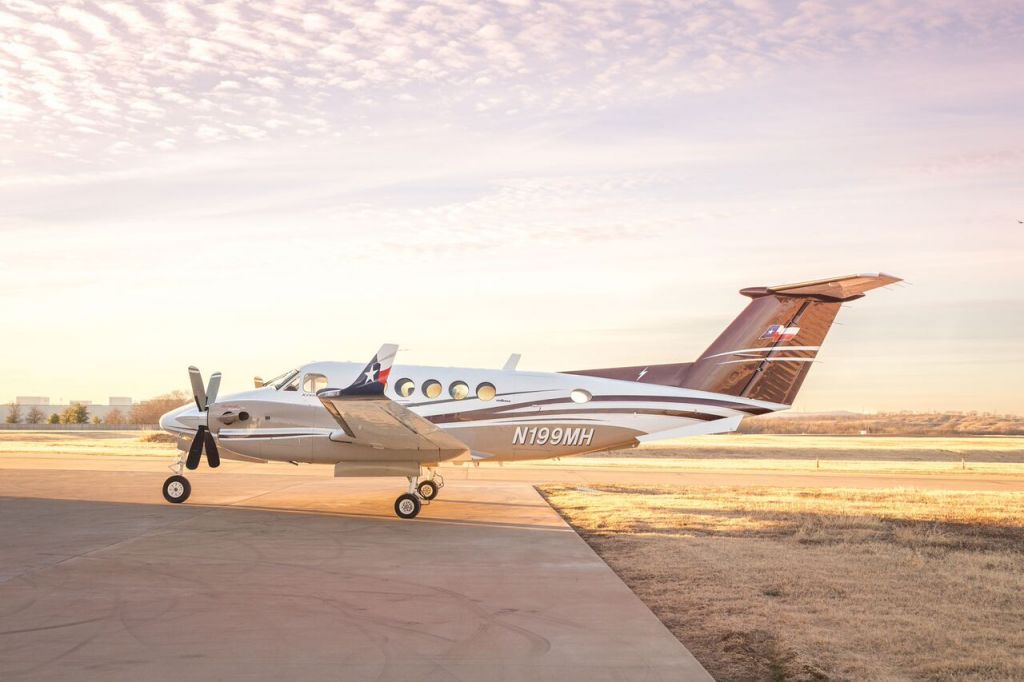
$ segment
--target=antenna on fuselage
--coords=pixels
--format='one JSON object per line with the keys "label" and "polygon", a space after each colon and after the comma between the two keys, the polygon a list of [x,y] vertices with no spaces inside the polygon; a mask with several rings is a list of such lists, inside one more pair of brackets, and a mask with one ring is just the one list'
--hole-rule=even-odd
{"label": "antenna on fuselage", "polygon": [[509,357],[505,363],[503,367],[503,371],[513,371],[517,369],[517,366],[521,358],[521,354],[517,353],[512,353]]}

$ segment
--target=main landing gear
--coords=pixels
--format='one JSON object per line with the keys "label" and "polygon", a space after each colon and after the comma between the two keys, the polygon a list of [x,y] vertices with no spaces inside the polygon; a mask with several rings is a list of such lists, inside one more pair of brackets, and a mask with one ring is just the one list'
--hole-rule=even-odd
{"label": "main landing gear", "polygon": [[423,501],[428,502],[436,498],[440,490],[444,485],[443,477],[435,474],[429,479],[423,480],[417,484],[418,478],[413,476],[408,477],[409,483],[409,491],[401,495],[396,499],[394,507],[397,516],[404,519],[415,518],[421,510]]}
{"label": "main landing gear", "polygon": [[444,481],[441,476],[435,474],[432,478],[423,481],[417,486],[417,490],[421,498],[428,501],[436,498],[440,490],[444,485]]}
{"label": "main landing gear", "polygon": [[177,462],[169,467],[174,474],[165,480],[162,491],[165,500],[176,505],[184,502],[189,498],[191,491],[191,487],[189,481],[183,476],[184,464],[184,453],[183,451]]}
{"label": "main landing gear", "polygon": [[396,514],[401,518],[408,519],[415,518],[418,514],[421,508],[421,504],[420,500],[416,494],[407,493],[401,495],[397,498],[394,506]]}

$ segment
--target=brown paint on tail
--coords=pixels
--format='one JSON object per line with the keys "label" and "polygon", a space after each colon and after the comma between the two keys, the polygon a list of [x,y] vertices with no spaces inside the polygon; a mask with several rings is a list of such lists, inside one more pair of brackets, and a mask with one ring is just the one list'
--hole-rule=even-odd
{"label": "brown paint on tail", "polygon": [[866,291],[900,281],[897,277],[880,273],[848,276],[787,285],[743,289],[740,293],[751,298],[751,302],[695,362],[573,371],[568,373],[681,387],[788,405],[792,404],[842,304],[863,297]]}

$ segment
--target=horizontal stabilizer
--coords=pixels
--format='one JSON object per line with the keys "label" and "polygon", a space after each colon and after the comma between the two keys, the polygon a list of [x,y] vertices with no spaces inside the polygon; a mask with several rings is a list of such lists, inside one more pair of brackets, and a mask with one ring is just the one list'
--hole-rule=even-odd
{"label": "horizontal stabilizer", "polygon": [[685,426],[666,431],[651,433],[637,437],[638,443],[649,443],[693,436],[735,432],[740,424],[742,416],[734,416]]}
{"label": "horizontal stabilizer", "polygon": [[859,274],[792,284],[763,287],[753,287],[742,289],[740,293],[751,298],[757,298],[772,294],[783,296],[809,298],[831,301],[847,301],[862,297],[866,291],[902,281],[900,278],[883,273]]}

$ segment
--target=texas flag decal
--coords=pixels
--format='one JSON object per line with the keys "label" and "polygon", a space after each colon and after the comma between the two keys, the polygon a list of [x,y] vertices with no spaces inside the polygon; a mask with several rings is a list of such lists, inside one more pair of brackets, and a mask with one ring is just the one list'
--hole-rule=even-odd
{"label": "texas flag decal", "polygon": [[778,324],[774,324],[767,328],[760,338],[760,340],[769,340],[776,343],[790,340],[796,336],[800,331],[800,327],[788,327]]}
{"label": "texas flag decal", "polygon": [[383,397],[386,386],[398,348],[396,344],[384,344],[378,352],[367,364],[351,385],[344,389],[325,389],[317,394],[327,397],[339,398],[362,397]]}

